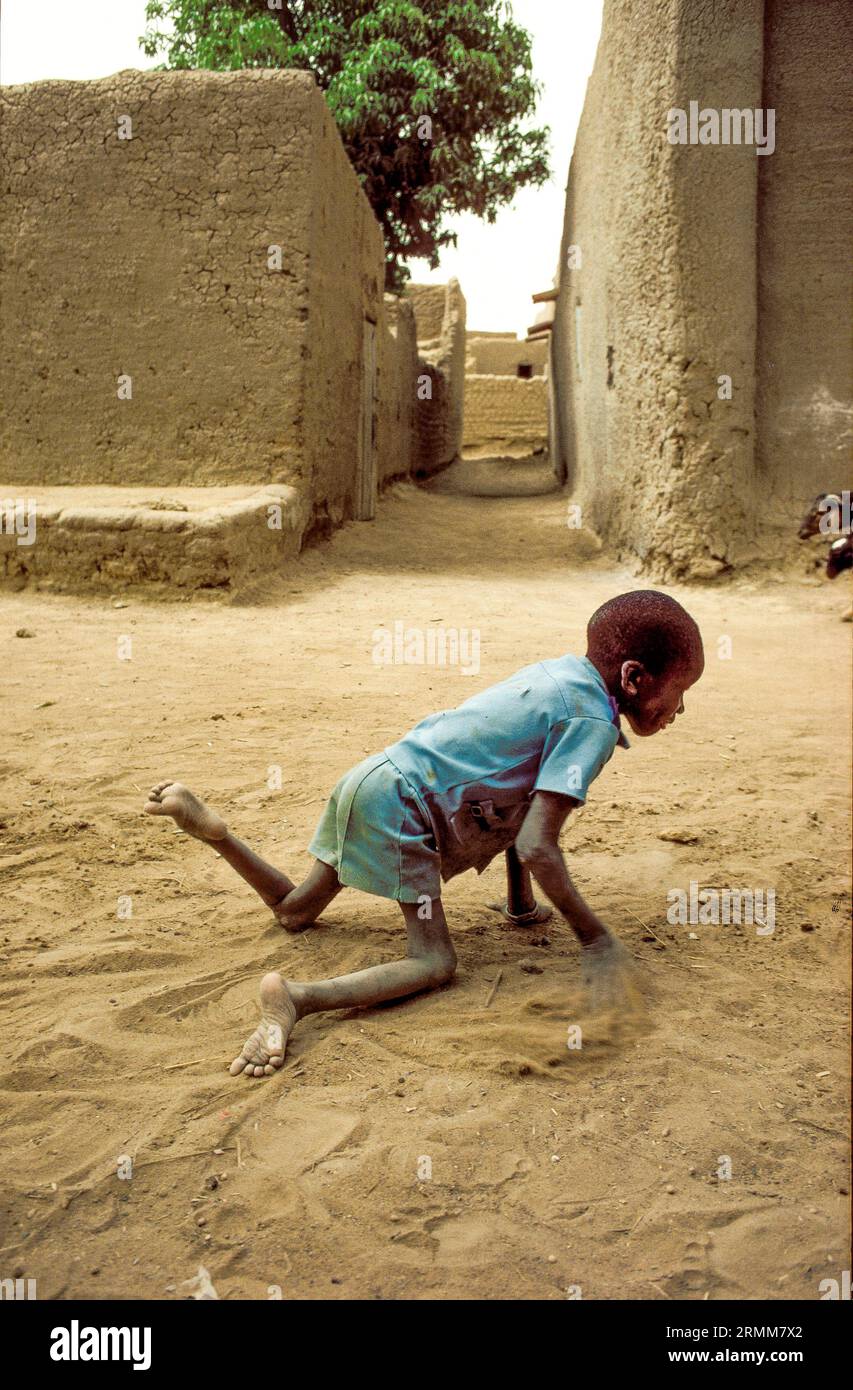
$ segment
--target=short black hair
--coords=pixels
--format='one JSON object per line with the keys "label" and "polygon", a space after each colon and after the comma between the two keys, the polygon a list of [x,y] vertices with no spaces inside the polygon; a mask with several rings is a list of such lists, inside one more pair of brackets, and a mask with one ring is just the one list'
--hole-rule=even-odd
{"label": "short black hair", "polygon": [[588,657],[597,665],[614,671],[626,660],[639,661],[651,676],[657,677],[675,668],[688,667],[704,658],[701,636],[696,622],[678,602],[662,592],[654,590],[637,590],[616,596],[597,609],[590,618],[587,629]]}

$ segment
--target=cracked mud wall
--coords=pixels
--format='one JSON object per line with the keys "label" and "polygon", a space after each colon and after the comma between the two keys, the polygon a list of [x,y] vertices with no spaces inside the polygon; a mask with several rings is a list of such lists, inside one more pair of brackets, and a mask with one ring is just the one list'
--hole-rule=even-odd
{"label": "cracked mud wall", "polygon": [[[554,335],[555,396],[565,467],[588,522],[625,558],[638,559],[646,570],[661,577],[708,577],[748,556],[753,527],[754,374],[756,325],[755,217],[758,157],[752,147],[671,146],[666,140],[667,110],[697,100],[705,106],[755,107],[761,105],[762,41],[760,0],[725,0],[718,4],[655,0],[641,6],[606,4],[603,29],[570,169]],[[733,399],[718,399],[718,375],[732,376]],[[580,263],[569,269],[568,247],[580,247]]]}
{"label": "cracked mud wall", "polygon": [[[296,72],[156,73],[126,71],[95,82],[47,82],[0,89],[2,148],[9,190],[3,237],[2,393],[7,409],[0,439],[0,474],[13,483],[220,484],[297,480],[301,471],[312,181],[311,119],[319,98],[311,75]],[[268,270],[268,246],[282,246],[282,272]],[[132,400],[117,399],[118,375],[132,376]],[[131,117],[132,139],[117,139],[118,121]]]}
{"label": "cracked mud wall", "polygon": [[777,147],[773,156],[759,161],[759,362],[757,482],[772,517],[780,521],[799,517],[816,494],[850,487],[853,391],[853,346],[850,333],[850,249],[853,238],[853,7],[845,0],[765,0],[764,104],[777,110]]}

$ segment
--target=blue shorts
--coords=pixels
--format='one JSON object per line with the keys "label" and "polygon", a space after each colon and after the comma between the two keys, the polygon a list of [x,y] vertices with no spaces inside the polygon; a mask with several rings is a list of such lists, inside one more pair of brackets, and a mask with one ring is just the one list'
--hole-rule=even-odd
{"label": "blue shorts", "polygon": [[345,773],[333,790],[308,849],[311,854],[335,870],[341,883],[381,897],[413,903],[424,897],[435,900],[441,895],[440,859],[430,821],[413,788],[384,753],[367,758]]}

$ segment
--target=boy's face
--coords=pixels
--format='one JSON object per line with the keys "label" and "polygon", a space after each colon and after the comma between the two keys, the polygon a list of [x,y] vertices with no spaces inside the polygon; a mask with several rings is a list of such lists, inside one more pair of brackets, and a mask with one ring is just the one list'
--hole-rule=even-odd
{"label": "boy's face", "polygon": [[704,663],[697,660],[685,667],[677,667],[656,677],[647,672],[640,662],[626,660],[621,667],[621,697],[619,701],[620,711],[626,717],[633,732],[643,737],[658,733],[674,721],[676,715],[684,712],[684,693],[702,674]]}

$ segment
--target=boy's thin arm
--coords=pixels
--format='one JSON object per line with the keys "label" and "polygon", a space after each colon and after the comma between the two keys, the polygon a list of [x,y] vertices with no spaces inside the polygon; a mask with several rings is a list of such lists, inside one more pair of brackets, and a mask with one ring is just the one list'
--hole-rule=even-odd
{"label": "boy's thin arm", "polygon": [[516,850],[521,861],[530,871],[545,894],[571,925],[582,944],[587,945],[610,936],[609,930],[588,905],[572,883],[559,844],[559,834],[570,812],[579,804],[574,797],[550,792],[535,792],[516,842]]}

